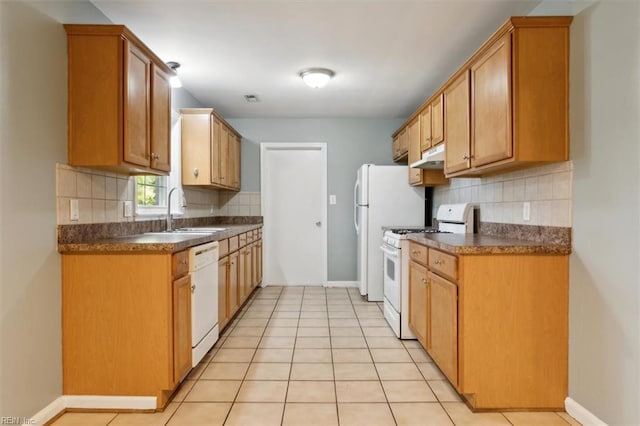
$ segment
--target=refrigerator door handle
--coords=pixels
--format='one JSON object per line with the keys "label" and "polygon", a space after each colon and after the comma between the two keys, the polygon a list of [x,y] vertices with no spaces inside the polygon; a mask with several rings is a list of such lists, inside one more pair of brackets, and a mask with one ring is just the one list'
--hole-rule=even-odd
{"label": "refrigerator door handle", "polygon": [[359,185],[359,182],[357,178],[354,187],[354,219],[354,225],[356,232],[357,235],[359,235],[359,229],[357,221],[357,216],[358,206],[357,193]]}

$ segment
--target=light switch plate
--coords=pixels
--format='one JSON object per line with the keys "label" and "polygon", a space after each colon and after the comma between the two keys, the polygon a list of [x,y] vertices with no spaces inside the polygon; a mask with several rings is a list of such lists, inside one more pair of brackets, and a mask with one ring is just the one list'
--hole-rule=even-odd
{"label": "light switch plate", "polygon": [[69,219],[72,221],[78,221],[79,219],[79,204],[77,199],[72,199],[70,200],[69,209]]}
{"label": "light switch plate", "polygon": [[332,205],[336,205],[337,203],[336,195],[330,195],[329,198],[329,204]]}
{"label": "light switch plate", "polygon": [[123,213],[124,217],[132,217],[133,215],[133,202],[131,201],[124,201],[123,204]]}
{"label": "light switch plate", "polygon": [[523,220],[525,221],[529,221],[530,219],[530,202],[524,202],[523,205]]}

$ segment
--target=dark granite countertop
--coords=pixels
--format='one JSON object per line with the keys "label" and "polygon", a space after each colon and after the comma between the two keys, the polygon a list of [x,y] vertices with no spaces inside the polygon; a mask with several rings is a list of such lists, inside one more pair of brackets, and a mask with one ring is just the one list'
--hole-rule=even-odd
{"label": "dark granite countertop", "polygon": [[63,253],[76,253],[81,252],[90,253],[113,252],[147,252],[174,253],[198,245],[214,241],[218,241],[252,230],[263,227],[262,223],[256,224],[215,224],[216,227],[225,228],[225,230],[213,233],[209,235],[182,233],[168,233],[138,234],[80,242],[58,243],[58,252]]}
{"label": "dark granite countertop", "polygon": [[429,247],[456,254],[541,254],[562,255],[571,254],[571,244],[562,244],[541,242],[500,237],[491,235],[438,233],[434,234],[408,234],[408,239]]}

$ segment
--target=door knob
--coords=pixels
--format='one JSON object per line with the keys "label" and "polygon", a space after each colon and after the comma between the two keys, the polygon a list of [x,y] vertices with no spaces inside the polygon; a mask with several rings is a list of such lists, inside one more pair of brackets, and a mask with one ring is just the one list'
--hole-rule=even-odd
{"label": "door knob", "polygon": [[321,221],[318,221],[314,224],[318,227],[322,226],[321,225]]}

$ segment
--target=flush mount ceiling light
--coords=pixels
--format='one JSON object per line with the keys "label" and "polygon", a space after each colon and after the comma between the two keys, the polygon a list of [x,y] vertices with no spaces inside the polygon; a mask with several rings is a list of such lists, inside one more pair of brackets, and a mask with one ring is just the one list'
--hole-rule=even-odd
{"label": "flush mount ceiling light", "polygon": [[329,69],[323,68],[311,68],[303,70],[298,74],[302,79],[309,87],[314,88],[320,88],[324,87],[335,74],[335,72]]}
{"label": "flush mount ceiling light", "polygon": [[182,84],[177,74],[177,70],[181,65],[180,63],[171,61],[172,62],[168,62],[165,64],[174,71],[175,75],[171,76],[170,79],[170,84],[172,88],[178,88],[182,87]]}

